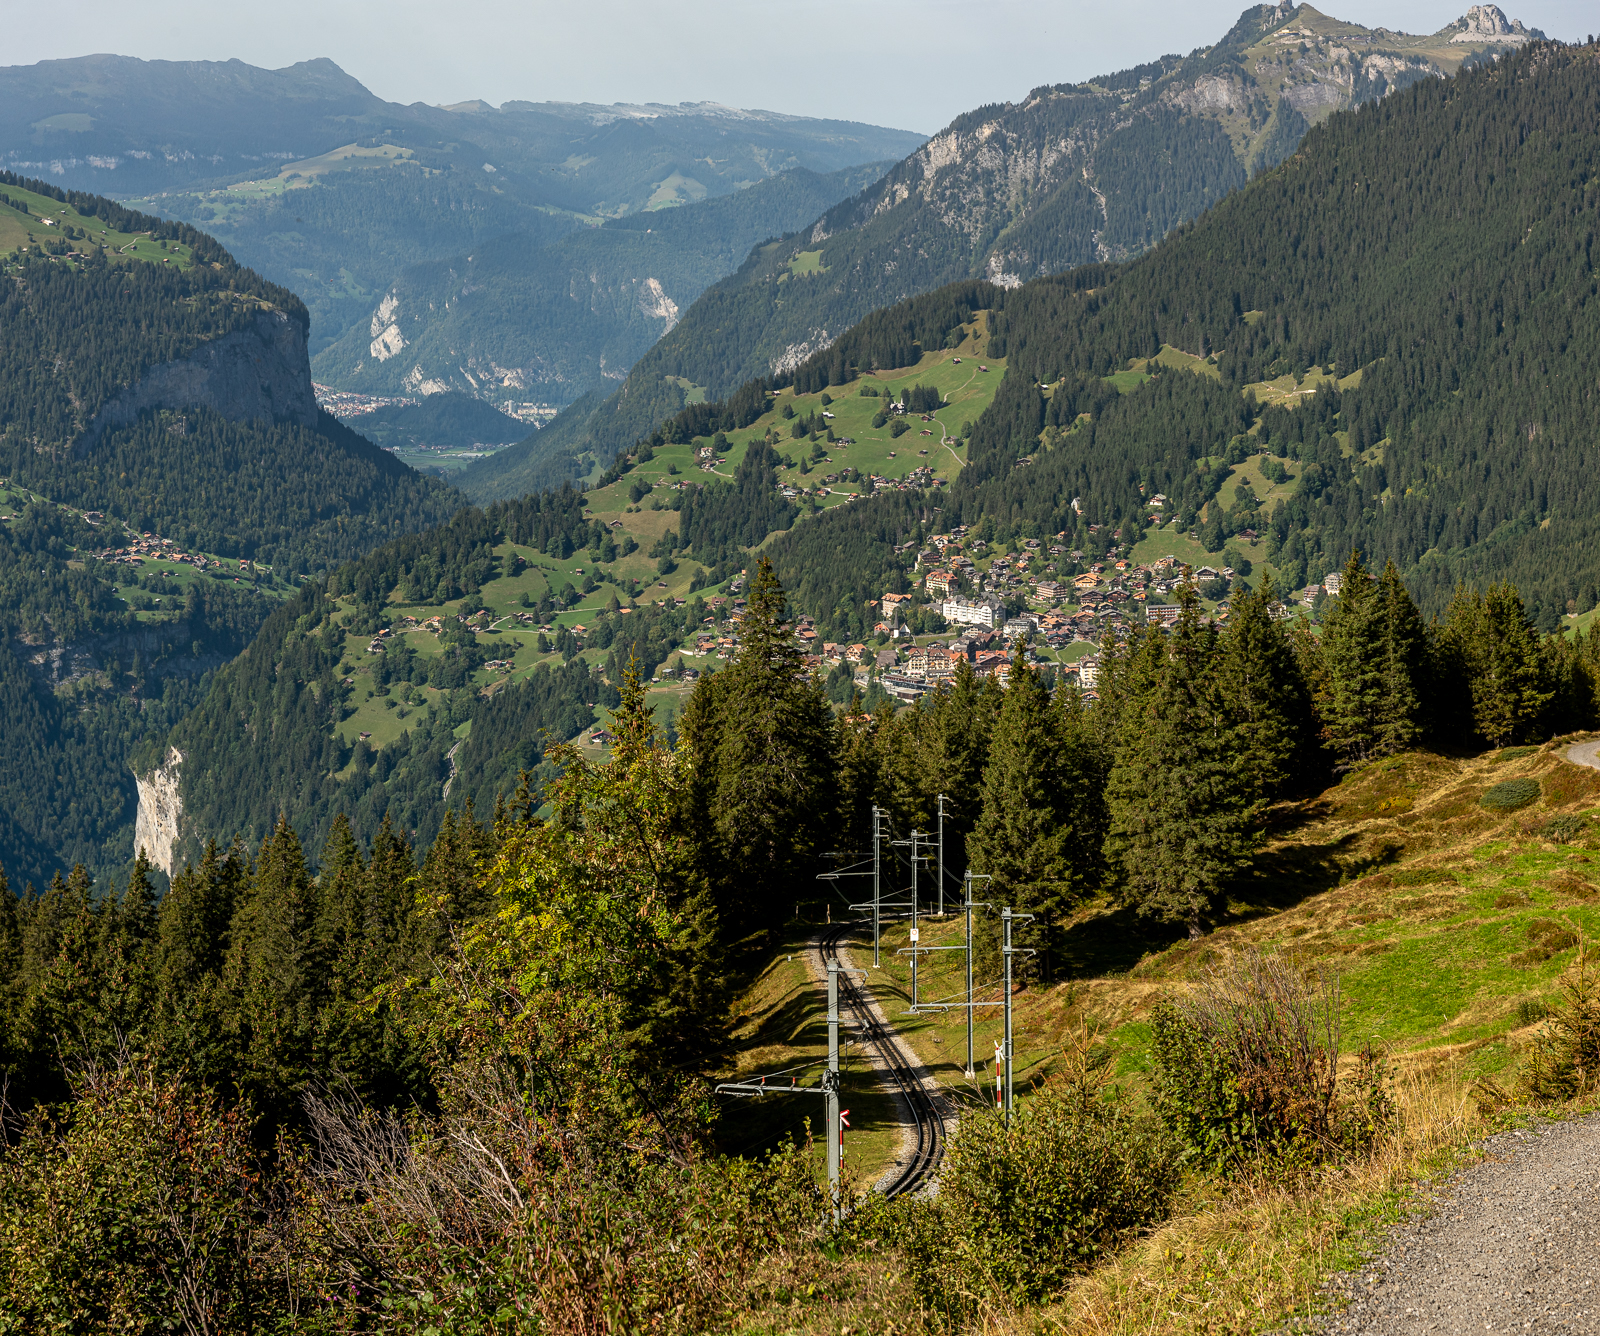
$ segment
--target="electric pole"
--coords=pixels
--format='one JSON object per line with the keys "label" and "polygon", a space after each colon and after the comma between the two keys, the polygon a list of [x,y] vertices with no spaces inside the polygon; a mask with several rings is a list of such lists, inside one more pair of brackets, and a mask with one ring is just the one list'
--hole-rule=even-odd
{"label": "electric pole", "polygon": [[873,931],[874,969],[881,968],[880,949],[881,866],[880,861],[880,810],[875,804],[872,809],[873,833]]}
{"label": "electric pole", "polygon": [[942,919],[944,912],[945,865],[944,860],[944,805],[947,797],[941,793],[937,795],[938,810],[938,914]]}
{"label": "electric pole", "polygon": [[714,1093],[748,1097],[764,1097],[769,1094],[823,1094],[825,1103],[826,1162],[833,1222],[837,1226],[842,1220],[842,1195],[841,1184],[842,1134],[845,1125],[840,1107],[839,978],[841,970],[837,958],[827,959],[828,995],[828,1056],[820,1087],[800,1087],[792,1076],[789,1087],[767,1086],[765,1077],[752,1081],[719,1082]]}
{"label": "electric pole", "polygon": [[914,829],[911,832],[911,914],[909,939],[911,946],[911,1004],[914,1009],[919,1004],[918,985],[919,938],[918,903],[918,843],[922,833]]}
{"label": "electric pole", "polygon": [[839,1066],[838,961],[831,957],[827,960],[828,998],[828,1065],[823,1077],[823,1087],[825,1094],[825,1121],[827,1141],[827,1169],[834,1223],[839,1225],[841,1218],[841,1202],[840,1198],[842,1135],[840,1127]]}
{"label": "electric pole", "polygon": [[[1012,990],[1012,958],[1015,953],[1012,943],[1012,924],[1017,921],[1032,920],[1033,914],[1015,914],[1009,906],[1002,909],[1004,980],[1004,1036],[1003,1040],[1004,1080],[1004,1117],[1007,1127],[1011,1123],[1014,1104],[1014,1046]],[[1021,953],[1035,954],[1031,949]]]}

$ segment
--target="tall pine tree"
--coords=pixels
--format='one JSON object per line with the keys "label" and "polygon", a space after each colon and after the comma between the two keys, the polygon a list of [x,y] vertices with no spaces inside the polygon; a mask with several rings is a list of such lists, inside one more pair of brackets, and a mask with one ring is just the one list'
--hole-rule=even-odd
{"label": "tall pine tree", "polygon": [[1222,902],[1229,882],[1247,863],[1257,838],[1254,786],[1243,765],[1244,743],[1217,679],[1215,630],[1200,619],[1198,599],[1191,585],[1180,591],[1181,613],[1156,679],[1144,700],[1129,699],[1123,710],[1120,746],[1107,784],[1110,815],[1107,854],[1122,872],[1125,897],[1141,916],[1184,925],[1195,938]]}

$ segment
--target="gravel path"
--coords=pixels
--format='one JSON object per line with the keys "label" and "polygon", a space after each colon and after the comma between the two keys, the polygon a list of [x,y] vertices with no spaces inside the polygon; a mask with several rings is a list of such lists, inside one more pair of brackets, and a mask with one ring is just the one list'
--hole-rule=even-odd
{"label": "gravel path", "polygon": [[1494,1136],[1484,1143],[1487,1160],[1448,1181],[1433,1195],[1434,1212],[1401,1226],[1391,1237],[1384,1253],[1358,1272],[1335,1277],[1328,1287],[1329,1296],[1348,1300],[1348,1308],[1322,1325],[1322,1332],[1368,1336],[1475,1333],[1600,1333],[1600,1114],[1578,1120]]}
{"label": "gravel path", "polygon": [[1600,741],[1575,744],[1568,748],[1565,755],[1568,760],[1574,763],[1594,768],[1600,768]]}

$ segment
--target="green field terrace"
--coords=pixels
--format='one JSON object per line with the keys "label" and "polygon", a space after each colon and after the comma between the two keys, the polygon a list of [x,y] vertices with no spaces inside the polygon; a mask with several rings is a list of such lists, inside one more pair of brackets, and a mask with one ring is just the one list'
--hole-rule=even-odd
{"label": "green field terrace", "polygon": [[194,263],[191,249],[177,242],[155,240],[147,233],[123,233],[112,230],[97,216],[80,214],[72,206],[15,186],[0,186],[0,258],[16,255],[24,251],[51,256],[72,266],[86,258],[91,250],[104,250],[108,259],[131,259],[189,269]]}

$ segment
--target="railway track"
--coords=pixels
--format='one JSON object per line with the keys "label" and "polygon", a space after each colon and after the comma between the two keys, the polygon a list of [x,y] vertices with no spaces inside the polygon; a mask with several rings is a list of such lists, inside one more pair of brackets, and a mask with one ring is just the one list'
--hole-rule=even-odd
{"label": "railway track", "polygon": [[[875,1051],[893,1089],[899,1093],[912,1116],[915,1127],[915,1146],[892,1181],[882,1190],[888,1198],[911,1192],[925,1185],[936,1171],[944,1150],[944,1125],[939,1109],[901,1047],[893,1028],[880,1020],[864,988],[851,975],[840,973],[841,998],[857,1023],[857,1038]],[[818,945],[823,960],[838,959],[840,946],[855,924],[843,923],[825,930]]]}

